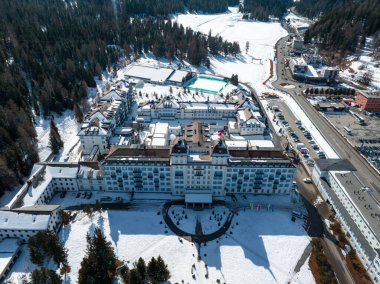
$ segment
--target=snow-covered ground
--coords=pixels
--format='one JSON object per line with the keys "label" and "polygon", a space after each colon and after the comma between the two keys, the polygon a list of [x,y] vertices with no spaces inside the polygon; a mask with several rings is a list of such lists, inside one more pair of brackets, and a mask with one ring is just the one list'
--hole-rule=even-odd
{"label": "snow-covered ground", "polygon": [[[161,215],[157,215],[159,207],[135,211],[107,211],[95,214],[92,220],[83,212],[79,212],[72,224],[63,227],[59,233],[59,237],[68,250],[68,260],[72,270],[67,276],[67,283],[76,283],[81,261],[85,255],[86,241],[86,233],[91,234],[96,226],[100,227],[114,247],[119,259],[126,262],[130,268],[141,255],[147,262],[151,257],[161,255],[167,264],[171,273],[171,283],[200,283],[216,283],[218,278],[223,283],[288,283],[314,283],[306,262],[298,273],[294,275],[293,270],[310,240],[300,224],[291,222],[289,213],[280,211],[245,211],[234,217],[231,227],[227,234],[200,247],[202,261],[197,261],[198,254],[196,245],[174,235],[166,226]],[[22,279],[29,276],[31,271],[36,268],[30,261],[25,245],[21,255],[9,274],[7,279],[12,279],[13,283],[22,283]],[[49,262],[48,267],[54,269],[54,265]],[[204,277],[208,271],[208,280]],[[191,212],[195,214],[200,212]]]}
{"label": "snow-covered ground", "polygon": [[[63,228],[60,233],[60,237],[68,250],[68,259],[72,269],[68,277],[69,283],[76,283],[80,263],[85,254],[86,232],[93,232],[95,226],[99,226],[114,246],[119,259],[127,262],[129,266],[141,256],[147,261],[153,256],[161,255],[167,264],[171,273],[171,283],[179,283],[183,280],[187,283],[216,283],[217,278],[226,283],[286,283],[291,279],[295,265],[310,241],[300,223],[291,222],[289,213],[280,211],[270,212],[265,211],[261,212],[253,211],[240,212],[238,216],[234,217],[232,226],[228,233],[217,240],[208,242],[206,246],[202,245],[200,249],[202,260],[198,262],[196,245],[185,240],[180,239],[167,229],[161,215],[157,215],[159,208],[145,211],[108,211],[95,215],[91,221],[85,213],[79,213],[72,224]],[[204,278],[208,268],[209,279]],[[194,263],[196,269],[191,269]],[[197,279],[192,278],[193,273]]]}
{"label": "snow-covered ground", "polygon": [[[64,143],[64,147],[57,156],[56,159],[58,161],[69,161],[78,160],[79,146],[80,146],[79,139],[77,136],[81,125],[76,122],[73,111],[68,110],[63,112],[61,116],[54,114],[54,118],[61,137]],[[50,117],[44,118],[43,116],[39,116],[35,118],[35,127],[38,137],[38,149],[40,161],[44,161],[48,158],[51,153],[49,146],[50,121]]]}
{"label": "snow-covered ground", "polygon": [[301,267],[299,272],[292,278],[291,284],[314,284],[316,283],[312,273],[310,269],[309,262],[310,256]]}
{"label": "snow-covered ground", "polygon": [[[209,72],[224,76],[229,77],[233,74],[237,74],[240,82],[246,82],[261,91],[262,82],[266,80],[269,75],[270,69],[270,64],[269,60],[274,58],[274,47],[276,42],[288,33],[277,23],[269,23],[257,22],[242,19],[242,14],[238,12],[238,8],[230,7],[228,13],[224,13],[211,15],[183,14],[176,16],[174,20],[186,27],[191,27],[193,30],[208,34],[210,30],[213,35],[217,35],[228,41],[238,41],[242,53],[235,58],[234,57],[210,56],[211,66]],[[248,53],[246,53],[246,42],[249,42],[249,48]],[[205,68],[199,71],[208,71]]]}
{"label": "snow-covered ground", "polygon": [[347,80],[355,82],[368,70],[373,71],[373,80],[371,85],[369,86],[370,88],[380,90],[380,59],[375,59],[373,55],[372,38],[367,38],[365,48],[357,55],[351,56],[346,59],[349,63],[344,71],[340,73],[341,77]]}
{"label": "snow-covered ground", "polygon": [[203,234],[210,234],[218,230],[222,226],[223,226],[227,218],[230,211],[226,207],[222,206],[216,206],[211,209],[205,209],[201,211],[194,211],[191,209],[187,209],[182,206],[172,206],[169,210],[169,216],[178,227],[182,230],[190,234],[194,234],[197,220],[202,224],[202,230]]}

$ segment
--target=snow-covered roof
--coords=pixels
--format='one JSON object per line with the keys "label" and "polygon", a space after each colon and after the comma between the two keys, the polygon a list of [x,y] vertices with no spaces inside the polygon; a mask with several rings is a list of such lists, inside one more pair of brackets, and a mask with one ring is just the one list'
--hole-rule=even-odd
{"label": "snow-covered roof", "polygon": [[269,148],[273,148],[275,147],[273,143],[273,141],[269,140],[249,140],[250,146],[252,147]]}
{"label": "snow-covered roof", "polygon": [[185,103],[181,103],[181,106],[187,109],[194,110],[198,110],[196,109],[203,110],[209,109],[226,110],[235,110],[235,105],[230,103],[217,103],[191,102],[187,102]]}
{"label": "snow-covered roof", "polygon": [[150,80],[154,82],[165,82],[168,78],[173,72],[173,69],[157,67],[150,66],[134,65],[130,67],[130,68],[125,74],[126,76]]}
{"label": "snow-covered roof", "polygon": [[100,97],[100,101],[109,101],[114,100],[121,101],[122,99],[121,95],[117,90],[113,89],[114,90],[111,90],[101,98]]}
{"label": "snow-covered roof", "polygon": [[76,135],[81,136],[107,136],[107,131],[104,129],[100,127],[95,126],[91,126],[80,130],[80,132]]}
{"label": "snow-covered roof", "polygon": [[0,215],[0,230],[47,230],[50,218],[50,214],[43,215],[39,215],[20,213],[15,212],[11,211],[2,211]]}
{"label": "snow-covered roof", "polygon": [[188,71],[180,70],[175,70],[173,74],[168,78],[168,81],[180,83],[182,83],[183,78],[185,78],[189,72]]}
{"label": "snow-covered roof", "polygon": [[236,141],[228,140],[230,141],[225,141],[226,144],[228,148],[246,148],[248,145],[248,141],[246,140],[242,140]]}
{"label": "snow-covered roof", "polygon": [[[23,206],[30,206],[34,205],[41,195],[43,194],[53,178],[75,178],[79,167],[55,167],[47,166],[44,173],[43,171],[39,178],[40,180],[35,187],[33,184],[28,187],[27,191],[23,199]],[[13,200],[10,202],[13,203]]]}
{"label": "snow-covered roof", "polygon": [[47,168],[53,178],[76,178],[78,168],[77,166],[73,167],[55,167],[49,166]]}

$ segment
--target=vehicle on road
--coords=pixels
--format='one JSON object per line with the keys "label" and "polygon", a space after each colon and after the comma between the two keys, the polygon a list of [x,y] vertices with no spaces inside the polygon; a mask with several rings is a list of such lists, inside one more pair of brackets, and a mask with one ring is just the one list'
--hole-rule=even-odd
{"label": "vehicle on road", "polygon": [[352,132],[350,128],[348,127],[344,127],[345,132],[349,135],[352,135]]}
{"label": "vehicle on road", "polygon": [[82,195],[81,194],[79,191],[76,195],[76,198],[78,198]]}
{"label": "vehicle on road", "polygon": [[311,184],[312,182],[313,181],[309,178],[304,178],[303,181],[304,183]]}
{"label": "vehicle on road", "polygon": [[87,199],[91,199],[92,195],[92,192],[88,192],[87,197]]}

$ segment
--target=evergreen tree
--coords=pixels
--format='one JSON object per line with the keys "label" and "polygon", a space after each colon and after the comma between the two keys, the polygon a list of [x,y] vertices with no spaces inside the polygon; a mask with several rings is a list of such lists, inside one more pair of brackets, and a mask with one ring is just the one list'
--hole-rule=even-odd
{"label": "evergreen tree", "polygon": [[50,142],[50,147],[52,151],[53,154],[57,154],[60,148],[61,149],[63,146],[63,141],[62,141],[57,127],[53,116],[51,116],[50,125],[50,132],[49,136]]}
{"label": "evergreen tree", "polygon": [[135,267],[139,274],[142,280],[145,280],[147,271],[147,269],[144,259],[141,258],[141,256],[138,260],[138,261],[135,266]]}
{"label": "evergreen tree", "polygon": [[79,275],[78,284],[84,284],[91,283],[104,284],[111,283],[114,279],[116,267],[116,256],[113,248],[110,242],[106,240],[106,238],[100,228],[96,227],[92,238],[88,233],[87,236],[87,244],[86,255],[81,263],[81,267],[79,270]]}
{"label": "evergreen tree", "polygon": [[31,275],[31,284],[61,284],[62,282],[60,278],[54,271],[49,269],[45,267],[41,267],[34,270],[33,271]]}
{"label": "evergreen tree", "polygon": [[128,284],[144,284],[144,282],[136,268],[129,270],[128,279]]}
{"label": "evergreen tree", "polygon": [[165,262],[164,261],[161,257],[160,254],[157,258],[157,264],[159,273],[161,277],[162,281],[167,281],[170,277],[170,273]]}
{"label": "evergreen tree", "polygon": [[154,282],[158,282],[160,278],[157,261],[156,260],[154,257],[152,257],[148,264],[147,269],[147,274],[150,281],[156,283]]}
{"label": "evergreen tree", "polygon": [[28,245],[31,261],[36,264],[42,266],[44,259],[48,259],[52,258],[55,263],[60,266],[66,268],[68,267],[67,256],[67,250],[63,247],[55,233],[52,231],[49,230],[45,231],[40,231],[36,234],[29,238]]}

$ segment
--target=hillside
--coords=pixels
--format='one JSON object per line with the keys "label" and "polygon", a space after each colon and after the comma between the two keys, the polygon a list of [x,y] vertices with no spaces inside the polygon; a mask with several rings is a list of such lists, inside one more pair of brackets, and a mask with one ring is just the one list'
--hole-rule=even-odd
{"label": "hillside", "polygon": [[366,0],[361,2],[356,2],[337,7],[327,13],[317,22],[311,27],[306,37],[306,41],[313,37],[318,41],[323,49],[331,51],[339,51],[340,55],[344,56],[346,53],[354,51],[358,47],[364,45],[366,36],[375,36],[375,47],[378,47],[380,42],[380,6],[377,0]]}
{"label": "hillside", "polygon": [[295,5],[297,12],[298,12],[303,15],[310,18],[314,18],[325,14],[329,12],[336,7],[351,3],[354,0],[317,0],[319,1],[311,0],[304,0],[300,1],[297,1]]}
{"label": "hillside", "polygon": [[[185,10],[185,6],[177,6],[177,1],[165,0],[158,2],[154,1],[120,0],[114,7],[109,0],[94,1],[88,0],[75,1],[47,0],[32,1],[28,0],[0,0],[0,193],[16,184],[23,176],[28,174],[33,164],[38,161],[36,133],[33,127],[34,116],[49,116],[54,112],[59,114],[67,109],[71,109],[76,105],[86,110],[88,87],[96,87],[94,77],[101,77],[104,70],[113,71],[114,64],[120,57],[133,57],[143,53],[153,53],[156,57],[165,56],[170,60],[174,58],[185,59],[195,65],[203,64],[207,58],[211,42],[213,54],[234,55],[240,52],[238,44],[227,42],[219,37],[207,36],[161,18],[143,18],[129,15],[139,12],[131,9],[140,3],[146,11],[169,8],[161,13]],[[213,9],[222,4],[227,8],[228,0],[210,1],[186,0],[186,4],[195,9]]]}
{"label": "hillside", "polygon": [[247,18],[255,19],[261,21],[268,21],[268,17],[271,15],[279,18],[283,15],[286,10],[290,5],[292,1],[288,0],[244,0],[244,3],[241,9],[242,12],[247,13]]}

